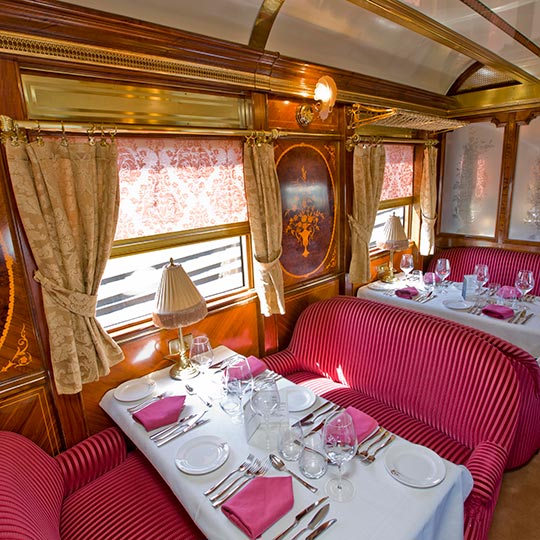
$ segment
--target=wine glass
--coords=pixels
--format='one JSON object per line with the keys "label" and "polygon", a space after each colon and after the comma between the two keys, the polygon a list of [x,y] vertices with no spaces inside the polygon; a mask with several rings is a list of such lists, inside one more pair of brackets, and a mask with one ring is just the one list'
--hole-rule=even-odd
{"label": "wine glass", "polygon": [[475,275],[477,287],[476,288],[476,304],[479,304],[480,296],[483,286],[487,283],[489,279],[488,265],[481,263],[475,265],[474,275]]}
{"label": "wine glass", "polygon": [[406,274],[405,279],[406,283],[407,282],[409,274],[414,270],[414,262],[413,255],[411,254],[402,254],[400,262],[400,267],[402,271]]}
{"label": "wine glass", "polygon": [[516,289],[520,292],[520,300],[523,305],[525,295],[533,289],[535,283],[534,280],[533,272],[529,270],[519,270],[516,276],[515,285]]}
{"label": "wine glass", "polygon": [[450,274],[450,261],[445,258],[441,258],[437,260],[436,265],[435,272],[436,276],[440,279],[441,283],[441,288],[443,288],[443,294],[444,292],[444,284],[446,279]]}
{"label": "wine glass", "polygon": [[210,344],[209,339],[205,334],[194,338],[192,341],[190,348],[190,360],[199,370],[202,374],[206,374],[213,361],[214,357],[213,350]]}
{"label": "wine glass", "polygon": [[270,417],[280,404],[280,396],[275,379],[265,378],[255,384],[251,398],[251,407],[254,412],[263,418],[264,427],[266,436],[266,448],[269,450],[271,446],[270,435]]}
{"label": "wine glass", "polygon": [[331,462],[337,465],[338,473],[337,478],[333,478],[328,481],[325,487],[326,492],[331,498],[340,502],[350,501],[353,498],[355,491],[354,485],[348,480],[342,478],[342,465],[353,458],[356,453],[357,447],[357,439],[356,432],[352,418],[348,413],[342,411],[333,414],[326,420],[323,429],[323,439],[325,452]]}
{"label": "wine glass", "polygon": [[240,403],[239,420],[243,422],[243,408],[246,397],[251,391],[253,386],[253,377],[249,363],[246,358],[240,355],[235,355],[228,363],[224,371],[224,384],[226,388],[226,394],[233,394]]}

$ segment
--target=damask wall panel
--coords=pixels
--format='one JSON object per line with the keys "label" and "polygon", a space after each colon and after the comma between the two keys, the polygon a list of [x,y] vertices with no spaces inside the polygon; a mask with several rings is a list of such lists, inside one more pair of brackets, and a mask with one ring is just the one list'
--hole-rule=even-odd
{"label": "damask wall panel", "polygon": [[497,128],[494,123],[480,122],[459,129],[446,135],[446,146],[442,196],[442,212],[440,224],[440,232],[445,233],[487,237],[494,237],[496,230],[504,132],[504,128]]}
{"label": "damask wall panel", "polygon": [[535,242],[540,242],[540,117],[525,125],[520,125],[519,130],[516,163],[512,194],[510,221],[508,239]]}
{"label": "damask wall panel", "polygon": [[284,273],[285,284],[290,284],[337,271],[338,261],[336,235],[336,160],[337,145],[333,143],[295,143],[289,141],[276,146],[277,171],[281,189],[283,220],[283,254],[280,260]]}

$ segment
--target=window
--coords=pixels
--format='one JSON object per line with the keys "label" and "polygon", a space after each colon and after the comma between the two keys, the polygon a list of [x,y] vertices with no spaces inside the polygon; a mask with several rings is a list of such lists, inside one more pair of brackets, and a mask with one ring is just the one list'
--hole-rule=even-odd
{"label": "window", "polygon": [[119,327],[141,320],[151,313],[155,294],[161,277],[161,268],[172,259],[183,266],[205,298],[216,298],[248,287],[248,262],[247,251],[249,231],[243,177],[242,145],[241,140],[117,137],[120,184],[120,210],[114,245],[98,293],[97,318],[105,328]]}
{"label": "window", "polygon": [[407,232],[408,228],[409,216],[412,204],[413,196],[414,161],[414,146],[409,144],[385,144],[386,160],[383,185],[380,202],[369,246],[371,250],[376,248],[376,243],[382,232],[388,217],[394,213],[400,218]]}

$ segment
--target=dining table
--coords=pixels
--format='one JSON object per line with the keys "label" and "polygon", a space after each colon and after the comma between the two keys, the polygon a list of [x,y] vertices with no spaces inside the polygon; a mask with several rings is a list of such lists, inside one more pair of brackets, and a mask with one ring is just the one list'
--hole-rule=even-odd
{"label": "dining table", "polygon": [[[426,290],[423,285],[399,277],[393,282],[374,281],[357,289],[357,297],[393,305],[433,315],[466,325],[499,337],[521,348],[536,358],[540,358],[540,303],[539,298],[530,296],[527,302],[516,301],[510,302],[501,301],[495,296],[489,296],[488,290],[484,289],[481,296],[477,297],[474,293],[462,297],[463,287],[461,282],[448,283],[443,286],[436,286],[432,294],[426,297]],[[476,303],[480,306],[490,304],[501,304],[506,303],[518,315],[522,317],[500,319],[484,314],[481,309],[474,309]],[[411,287],[417,290],[419,294],[409,298],[400,297],[396,292]]]}
{"label": "dining table", "polygon": [[[101,407],[146,457],[165,481],[208,540],[240,540],[248,537],[225,515],[220,507],[215,508],[204,493],[226,475],[238,469],[250,453],[262,461],[268,459],[269,449],[262,439],[251,435],[246,423],[233,423],[232,418],[221,408],[215,392],[220,373],[216,368],[187,381],[173,380],[167,368],[130,381],[105,393],[100,402]],[[343,475],[355,485],[355,496],[350,502],[340,502],[329,499],[330,507],[327,517],[338,521],[320,535],[324,539],[361,538],[365,540],[436,540],[462,540],[464,503],[472,488],[472,477],[467,469],[436,456],[441,468],[435,482],[423,483],[425,471],[418,474],[420,482],[397,480],[399,465],[388,459],[394,449],[394,457],[404,450],[422,460],[430,450],[397,437],[394,441],[379,452],[373,462],[365,462],[356,456],[343,466]],[[207,422],[159,446],[149,437],[152,433],[134,419],[128,409],[149,396],[186,395],[182,415],[188,415],[204,411]],[[263,540],[273,540],[293,523],[296,515],[307,506],[325,496],[325,482],[337,474],[337,466],[330,464],[326,475],[317,479],[303,478],[318,490],[315,494],[293,478],[292,482],[294,501],[292,509],[274,523],[259,537]],[[300,390],[295,406],[289,413],[289,423],[296,423],[318,407],[326,400],[268,370],[261,375],[273,376],[281,393],[290,395]],[[226,450],[206,469],[178,467],[178,457],[186,455],[186,447],[194,447],[208,438],[220,440]],[[214,348],[214,365],[222,365],[236,353],[223,345]],[[282,540],[290,540],[308,524],[313,512],[287,534]],[[131,384],[135,390],[138,383],[148,390],[138,395],[122,394],[119,389]],[[301,476],[297,461],[285,461],[287,469]],[[269,467],[266,477],[285,476],[289,473]],[[186,391],[186,383],[196,391],[190,394]],[[305,426],[306,433],[314,427]],[[299,537],[306,539],[307,531]]]}

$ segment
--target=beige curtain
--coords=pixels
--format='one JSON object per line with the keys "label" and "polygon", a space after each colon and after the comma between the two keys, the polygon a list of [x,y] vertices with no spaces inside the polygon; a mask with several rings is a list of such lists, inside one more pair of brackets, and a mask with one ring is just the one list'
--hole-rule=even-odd
{"label": "beige curtain", "polygon": [[349,277],[351,283],[364,283],[370,280],[369,249],[369,244],[378,208],[384,179],[385,157],[384,145],[368,146],[357,145],[354,150],[353,163],[353,187],[354,185],[352,215],[348,216],[352,234],[351,241],[351,259]]}
{"label": "beige curtain", "polygon": [[437,202],[436,173],[437,175],[437,149],[432,144],[424,149],[423,170],[422,181],[420,191],[421,225],[420,236],[420,255],[426,256],[434,254],[435,238],[436,206]]}
{"label": "beige curtain", "polygon": [[123,353],[119,347],[102,328],[95,317],[97,292],[110,251],[118,216],[119,194],[116,145],[69,143],[60,140],[5,145],[11,179],[22,222],[37,266],[34,279],[41,284],[46,318],[49,331],[52,368],[57,391],[62,394],[72,394],[81,391],[82,384],[96,380],[110,371],[110,366],[123,359]]}
{"label": "beige curtain", "polygon": [[249,219],[252,237],[255,262],[255,285],[261,306],[261,313],[265,316],[285,313],[283,277],[279,259],[282,252],[282,211],[280,190],[274,158],[273,144],[267,143],[255,143],[249,139],[244,145],[244,171]]}

